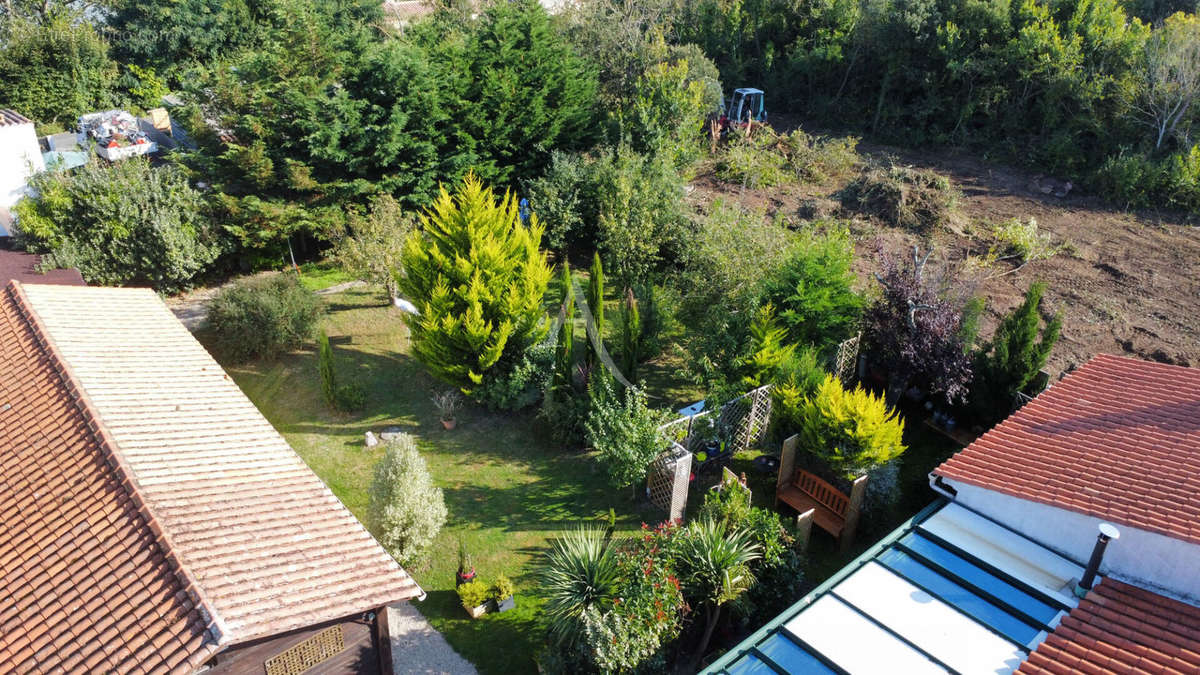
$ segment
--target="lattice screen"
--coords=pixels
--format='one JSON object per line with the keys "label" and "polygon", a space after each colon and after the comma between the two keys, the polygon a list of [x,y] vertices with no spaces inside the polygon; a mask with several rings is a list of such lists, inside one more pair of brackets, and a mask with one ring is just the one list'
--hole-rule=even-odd
{"label": "lattice screen", "polygon": [[856,379],[856,370],[861,338],[861,332],[859,334],[840,343],[838,347],[835,365],[835,374],[840,379],[844,386],[850,386]]}
{"label": "lattice screen", "polygon": [[667,512],[669,520],[676,521],[682,520],[687,502],[692,456],[685,448],[677,443],[673,443],[672,449],[662,455],[651,464],[647,479],[647,486],[652,503]]}
{"label": "lattice screen", "polygon": [[345,649],[343,628],[339,625],[329,628],[298,644],[264,661],[266,675],[298,675],[318,664],[340,653]]}

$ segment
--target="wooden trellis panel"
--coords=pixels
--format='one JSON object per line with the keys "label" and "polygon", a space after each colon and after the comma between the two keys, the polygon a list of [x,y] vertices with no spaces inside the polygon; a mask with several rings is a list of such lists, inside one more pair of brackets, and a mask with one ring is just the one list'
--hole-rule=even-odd
{"label": "wooden trellis panel", "polygon": [[735,452],[746,450],[759,444],[765,437],[770,420],[771,407],[770,384],[746,393],[724,405],[721,409],[719,423],[733,430],[731,437]]}
{"label": "wooden trellis panel", "polygon": [[835,375],[839,378],[843,385],[848,387],[855,382],[857,362],[860,348],[861,332],[855,336],[840,343],[838,347],[835,364]]}
{"label": "wooden trellis panel", "polygon": [[298,644],[266,660],[264,664],[267,675],[298,675],[345,650],[343,629],[340,625],[329,628]]}
{"label": "wooden trellis panel", "polygon": [[662,455],[651,464],[647,477],[647,486],[651,502],[666,512],[670,521],[682,521],[687,502],[692,456],[681,444],[673,443],[672,449]]}

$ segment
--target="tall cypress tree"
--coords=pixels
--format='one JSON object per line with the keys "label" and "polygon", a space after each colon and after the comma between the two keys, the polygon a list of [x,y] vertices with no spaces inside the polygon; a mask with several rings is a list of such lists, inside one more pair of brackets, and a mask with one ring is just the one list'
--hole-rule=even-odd
{"label": "tall cypress tree", "polygon": [[[604,313],[604,275],[601,261],[598,252],[596,252],[592,263],[587,291],[587,301],[593,317],[595,330],[598,341],[603,344],[605,318]],[[589,350],[589,363],[595,363],[595,348]]]}
{"label": "tall cypress tree", "polygon": [[470,394],[482,381],[484,373],[495,366],[507,354],[514,357],[545,336],[548,326],[542,303],[552,272],[539,246],[543,229],[534,214],[527,228],[521,221],[517,200],[508,192],[500,200],[471,173],[452,196],[443,187],[438,198],[421,219],[422,231],[411,234],[401,255],[405,275],[397,279],[401,292],[419,308],[420,314],[406,317],[412,336],[413,353],[438,377]]}
{"label": "tall cypress tree", "polygon": [[638,362],[640,354],[640,345],[642,333],[641,320],[637,301],[632,290],[627,288],[622,314],[621,331],[621,344],[622,370],[627,380],[635,381]]}
{"label": "tall cypress tree", "polygon": [[553,387],[557,390],[569,384],[574,366],[574,324],[575,304],[569,265],[564,259],[562,268],[561,283],[565,306],[564,318],[559,330],[557,338]]}
{"label": "tall cypress tree", "polygon": [[1043,367],[1061,332],[1061,314],[1057,314],[1046,323],[1041,318],[1041,306],[1045,283],[1035,282],[1029,289],[1022,304],[1002,320],[993,337],[976,355],[974,371],[975,377],[971,389],[972,406],[981,418],[989,420],[1001,419],[1010,411],[1015,395],[1027,387]]}

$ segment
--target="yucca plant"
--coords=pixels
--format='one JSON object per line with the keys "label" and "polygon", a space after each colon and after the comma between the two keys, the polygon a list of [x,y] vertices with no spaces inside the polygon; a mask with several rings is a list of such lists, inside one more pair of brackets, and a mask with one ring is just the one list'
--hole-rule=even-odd
{"label": "yucca plant", "polygon": [[693,665],[697,664],[705,652],[724,605],[738,597],[756,583],[748,564],[760,557],[760,546],[754,541],[750,532],[737,528],[729,528],[726,522],[705,517],[691,524],[682,540],[680,548],[680,563],[683,574],[685,597],[704,608],[706,621],[705,630],[693,659]]}
{"label": "yucca plant", "polygon": [[539,572],[539,578],[546,598],[545,611],[549,621],[551,637],[561,644],[575,641],[579,636],[581,618],[586,610],[593,607],[603,610],[610,607],[620,580],[618,563],[614,543],[602,528],[580,527],[569,531],[553,543]]}

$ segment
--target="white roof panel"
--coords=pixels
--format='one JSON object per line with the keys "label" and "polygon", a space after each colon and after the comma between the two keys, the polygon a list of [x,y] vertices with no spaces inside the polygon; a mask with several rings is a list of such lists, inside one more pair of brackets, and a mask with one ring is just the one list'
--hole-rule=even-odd
{"label": "white roof panel", "polygon": [[870,562],[837,586],[834,593],[955,670],[965,674],[1004,674],[1013,672],[1024,658],[1024,652],[1013,643],[875,562]]}
{"label": "white roof panel", "polygon": [[814,649],[852,675],[875,675],[879,673],[904,673],[908,675],[934,674],[945,675],[946,671],[923,655],[859,614],[849,606],[832,595],[825,595],[785,624],[785,629],[798,636]]}

